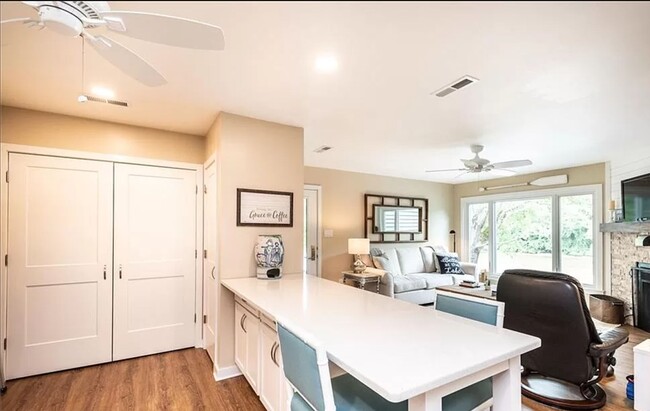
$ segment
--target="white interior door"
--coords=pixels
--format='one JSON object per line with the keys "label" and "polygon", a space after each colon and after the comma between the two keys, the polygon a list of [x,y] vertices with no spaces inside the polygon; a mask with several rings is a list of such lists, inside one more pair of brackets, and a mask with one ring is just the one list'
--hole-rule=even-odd
{"label": "white interior door", "polygon": [[114,206],[115,210],[114,241],[114,304],[113,359],[116,360],[194,346],[196,229],[196,175],[195,171],[159,167],[115,164]]}
{"label": "white interior door", "polygon": [[205,347],[211,359],[215,362],[215,343],[216,315],[217,303],[216,298],[218,285],[216,278],[217,228],[216,230],[217,218],[217,204],[216,200],[217,188],[216,162],[212,162],[204,171],[204,182],[205,186],[204,195],[204,237],[205,255],[203,269],[204,301],[203,312],[206,317],[204,321],[203,330],[204,341]]}
{"label": "white interior door", "polygon": [[15,378],[111,361],[112,249],[112,195],[113,163],[33,155],[11,154],[9,159],[8,224],[8,300],[7,343],[8,347],[7,378]]}
{"label": "white interior door", "polygon": [[318,263],[320,246],[319,241],[319,196],[320,192],[318,189],[304,188],[304,228],[303,251],[303,269],[305,274],[320,276]]}

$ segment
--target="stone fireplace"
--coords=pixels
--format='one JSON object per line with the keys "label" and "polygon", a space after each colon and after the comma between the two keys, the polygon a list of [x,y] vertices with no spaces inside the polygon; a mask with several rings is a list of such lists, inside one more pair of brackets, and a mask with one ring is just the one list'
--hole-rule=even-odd
{"label": "stone fireplace", "polygon": [[[644,227],[640,227],[638,232],[611,232],[611,290],[612,296],[619,298],[625,302],[625,308],[626,322],[632,325],[632,284],[631,269],[635,267],[637,262],[650,262],[650,247],[640,247],[635,245],[635,240],[641,232],[647,233],[650,229],[647,231],[641,231]],[[613,223],[617,225],[625,223]],[[611,227],[611,223],[606,225]]]}

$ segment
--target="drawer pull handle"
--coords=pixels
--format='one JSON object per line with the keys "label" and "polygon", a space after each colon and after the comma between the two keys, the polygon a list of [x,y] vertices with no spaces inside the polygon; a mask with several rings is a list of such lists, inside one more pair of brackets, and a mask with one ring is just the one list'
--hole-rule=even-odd
{"label": "drawer pull handle", "polygon": [[275,342],[271,350],[271,356],[272,360],[277,367],[280,367],[279,363],[277,361],[277,351],[280,346],[279,345],[277,342]]}

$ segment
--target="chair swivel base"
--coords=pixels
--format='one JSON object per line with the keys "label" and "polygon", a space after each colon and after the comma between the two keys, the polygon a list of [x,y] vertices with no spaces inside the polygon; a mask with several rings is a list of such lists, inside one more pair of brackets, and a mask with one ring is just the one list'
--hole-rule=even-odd
{"label": "chair swivel base", "polygon": [[579,386],[568,382],[536,374],[529,374],[521,378],[523,395],[538,402],[548,405],[563,409],[574,410],[594,410],[604,406],[607,398],[605,392],[599,385],[595,384],[589,387],[590,393],[587,398],[582,392]]}

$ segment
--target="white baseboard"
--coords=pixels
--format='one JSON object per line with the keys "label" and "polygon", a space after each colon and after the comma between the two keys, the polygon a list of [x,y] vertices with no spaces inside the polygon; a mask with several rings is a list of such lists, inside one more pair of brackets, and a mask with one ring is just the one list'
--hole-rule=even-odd
{"label": "white baseboard", "polygon": [[236,365],[232,365],[234,366],[226,367],[222,368],[217,371],[216,370],[213,374],[215,381],[219,381],[235,377],[243,374],[241,372],[239,369]]}

